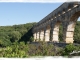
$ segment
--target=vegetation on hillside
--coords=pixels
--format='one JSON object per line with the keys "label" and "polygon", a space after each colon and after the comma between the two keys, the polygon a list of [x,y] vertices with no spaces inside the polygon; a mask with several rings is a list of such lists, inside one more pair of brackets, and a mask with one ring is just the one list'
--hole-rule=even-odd
{"label": "vegetation on hillside", "polygon": [[[31,31],[30,31],[33,25],[35,25],[36,24],[36,22],[33,23],[22,24],[22,25],[13,25],[13,26],[0,26],[0,46],[8,46],[17,41],[18,42],[23,40],[26,41],[26,42],[30,40],[29,38],[31,37]],[[24,36],[24,39],[23,39],[23,36]],[[27,36],[25,36],[27,34]],[[29,31],[30,31],[30,32]],[[22,40],[21,39],[22,39]],[[24,40],[25,39],[25,40]]]}
{"label": "vegetation on hillside", "polygon": [[[72,44],[67,45],[63,48],[55,46],[52,44],[48,44],[45,42],[39,42],[39,44],[38,45],[34,44],[27,44],[29,43],[25,44],[24,42],[20,42],[20,43],[15,42],[15,43],[12,44],[14,45],[8,46],[5,48],[0,48],[0,57],[5,57],[12,58],[10,57],[17,58],[24,58],[34,56],[68,56],[66,57],[70,56],[74,56],[69,53],[72,53],[74,51],[80,51],[80,46],[77,46],[77,47]],[[76,54],[75,55],[75,56],[79,56],[80,54],[80,53]]]}
{"label": "vegetation on hillside", "polygon": [[[60,55],[65,56],[69,56],[71,52],[75,51],[79,51],[80,50],[80,46],[75,46],[72,44],[67,45],[63,48],[64,47],[59,47],[55,46],[52,44],[48,44],[45,42],[39,42],[39,45],[33,44],[28,43],[32,41],[33,41],[32,32],[32,26],[36,24],[35,22],[33,23],[29,23],[20,25],[6,26],[0,26],[0,57],[21,57],[19,58],[34,56],[62,56]],[[74,42],[79,43],[80,43],[80,30],[79,25],[80,27],[80,21],[78,21],[75,28],[74,37]],[[60,27],[60,31],[59,34],[60,32],[59,37],[60,41],[62,41],[62,27]]]}

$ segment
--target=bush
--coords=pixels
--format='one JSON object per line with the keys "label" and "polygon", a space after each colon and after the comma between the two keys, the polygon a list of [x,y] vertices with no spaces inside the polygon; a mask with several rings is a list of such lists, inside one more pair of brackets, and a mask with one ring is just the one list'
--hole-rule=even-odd
{"label": "bush", "polygon": [[54,45],[46,43],[47,42],[40,42],[37,44],[31,44],[29,45],[30,49],[29,47],[29,52],[30,56],[54,56],[54,51],[53,53],[54,47]]}
{"label": "bush", "polygon": [[12,44],[12,45],[5,48],[1,48],[0,51],[0,57],[7,57],[11,58],[12,57],[23,58],[31,56],[62,56],[60,55],[65,56],[69,56],[70,53],[76,50],[77,51],[79,51],[80,50],[80,46],[75,46],[72,44],[66,45],[64,48],[60,47],[55,46],[57,45],[50,44],[46,42],[41,42],[35,43],[35,42],[32,44],[33,43],[29,44],[31,43],[24,44],[26,43],[22,42],[19,43],[16,42]]}
{"label": "bush", "polygon": [[12,58],[10,57],[15,57],[19,58],[28,57],[28,52],[27,54],[28,48],[28,46],[24,44],[24,42],[19,43],[21,44],[15,43],[11,46],[6,47],[5,49],[1,49],[0,52],[0,57],[7,57]]}
{"label": "bush", "polygon": [[66,45],[66,46],[62,52],[63,57],[64,56],[67,55],[67,56],[72,52],[77,49],[73,44],[68,44],[70,45]]}

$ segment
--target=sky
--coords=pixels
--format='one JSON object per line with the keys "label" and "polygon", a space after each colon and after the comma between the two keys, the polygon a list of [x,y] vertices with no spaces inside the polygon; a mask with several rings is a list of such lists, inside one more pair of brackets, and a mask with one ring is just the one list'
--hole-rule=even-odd
{"label": "sky", "polygon": [[62,4],[62,2],[58,3],[30,3],[16,2],[6,2],[8,3],[4,2],[0,2],[0,26],[8,26],[13,25],[24,24],[32,22],[38,22],[50,13]]}

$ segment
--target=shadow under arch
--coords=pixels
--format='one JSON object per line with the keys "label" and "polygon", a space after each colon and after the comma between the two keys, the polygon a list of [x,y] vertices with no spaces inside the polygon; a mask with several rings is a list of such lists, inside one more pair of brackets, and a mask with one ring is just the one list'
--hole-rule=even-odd
{"label": "shadow under arch", "polygon": [[79,11],[75,13],[74,13],[70,19],[70,20],[67,26],[66,36],[66,40],[65,38],[66,43],[73,43],[74,41],[74,32],[77,21],[77,19],[78,19],[80,15],[80,11]]}

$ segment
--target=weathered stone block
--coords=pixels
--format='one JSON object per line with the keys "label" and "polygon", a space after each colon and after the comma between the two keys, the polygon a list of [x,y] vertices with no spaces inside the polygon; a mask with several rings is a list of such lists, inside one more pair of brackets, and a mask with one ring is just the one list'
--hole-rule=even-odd
{"label": "weathered stone block", "polygon": [[73,38],[66,38],[66,43],[73,43],[74,39],[73,41]]}
{"label": "weathered stone block", "polygon": [[43,37],[40,37],[40,41],[43,41]]}
{"label": "weathered stone block", "polygon": [[54,35],[58,35],[58,31],[53,31],[53,35],[56,34]]}
{"label": "weathered stone block", "polygon": [[75,23],[74,22],[70,22],[68,26],[67,31],[74,31]]}
{"label": "weathered stone block", "polygon": [[67,32],[66,35],[66,37],[73,37],[73,32]]}
{"label": "weathered stone block", "polygon": [[49,41],[49,36],[45,36],[45,41]]}
{"label": "weathered stone block", "polygon": [[59,27],[55,27],[54,29],[55,31],[59,31]]}
{"label": "weathered stone block", "polygon": [[53,35],[53,40],[51,41],[60,41],[58,39],[58,35]]}
{"label": "weathered stone block", "polygon": [[74,31],[74,28],[69,27],[68,26],[67,31]]}

